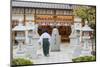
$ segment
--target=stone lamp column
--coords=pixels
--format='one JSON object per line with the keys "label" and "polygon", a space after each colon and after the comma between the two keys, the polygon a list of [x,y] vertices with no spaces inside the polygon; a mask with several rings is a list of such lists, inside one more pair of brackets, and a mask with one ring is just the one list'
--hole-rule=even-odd
{"label": "stone lamp column", "polygon": [[22,23],[20,19],[20,21],[19,24],[12,29],[13,32],[17,31],[15,32],[17,32],[17,36],[15,36],[15,40],[18,42],[17,51],[14,53],[16,53],[16,57],[24,57],[25,52],[24,49],[23,44],[24,46],[25,40],[25,32],[26,28],[25,27]]}
{"label": "stone lamp column", "polygon": [[90,37],[89,33],[94,31],[92,30],[94,29],[91,29],[88,25],[88,21],[85,21],[85,24],[83,28],[82,26],[82,32],[83,36],[82,34],[83,47],[82,54],[85,55],[91,55],[92,45],[92,43],[90,43]]}

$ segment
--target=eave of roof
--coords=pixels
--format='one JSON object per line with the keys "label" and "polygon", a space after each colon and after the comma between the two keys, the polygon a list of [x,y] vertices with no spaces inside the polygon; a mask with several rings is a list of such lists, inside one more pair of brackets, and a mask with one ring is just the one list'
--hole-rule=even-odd
{"label": "eave of roof", "polygon": [[59,9],[73,9],[73,6],[70,4],[66,4],[54,3],[40,2],[33,2],[29,1],[31,2],[27,1],[12,1],[12,7],[27,7],[40,8],[46,8]]}

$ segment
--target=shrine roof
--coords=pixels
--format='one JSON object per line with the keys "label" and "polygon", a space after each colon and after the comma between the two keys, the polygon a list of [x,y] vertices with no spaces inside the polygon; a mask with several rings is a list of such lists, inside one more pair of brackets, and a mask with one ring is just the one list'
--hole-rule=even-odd
{"label": "shrine roof", "polygon": [[12,7],[27,7],[40,8],[45,8],[58,9],[73,9],[74,6],[72,4],[68,4],[56,3],[42,2],[28,1],[12,1]]}

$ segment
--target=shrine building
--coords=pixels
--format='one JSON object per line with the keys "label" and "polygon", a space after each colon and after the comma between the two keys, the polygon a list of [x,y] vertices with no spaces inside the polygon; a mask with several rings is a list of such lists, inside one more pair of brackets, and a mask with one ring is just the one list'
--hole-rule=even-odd
{"label": "shrine building", "polygon": [[56,26],[57,26],[57,27],[59,31],[60,36],[61,34],[61,41],[64,42],[69,42],[69,36],[71,33],[71,26],[74,22],[74,18],[73,9],[76,8],[75,5],[71,4],[53,3],[43,2],[36,2],[32,1],[34,2],[28,1],[12,1],[12,6],[11,10],[12,16],[12,20],[11,27],[13,28],[18,24],[19,20],[20,19],[21,19],[24,25],[28,22],[30,21],[36,23],[34,24],[38,24],[39,28],[38,26],[38,31],[39,35],[41,35],[43,31],[43,29],[48,29],[49,34],[53,33],[52,32],[53,27]]}

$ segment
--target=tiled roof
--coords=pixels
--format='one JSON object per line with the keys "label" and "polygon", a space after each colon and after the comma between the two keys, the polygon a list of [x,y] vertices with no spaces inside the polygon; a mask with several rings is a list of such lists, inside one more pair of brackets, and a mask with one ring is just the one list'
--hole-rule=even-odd
{"label": "tiled roof", "polygon": [[41,8],[46,8],[59,9],[73,9],[73,6],[70,4],[63,4],[57,3],[53,3],[39,2],[35,2],[21,1],[12,1],[12,6],[15,7],[28,7]]}

